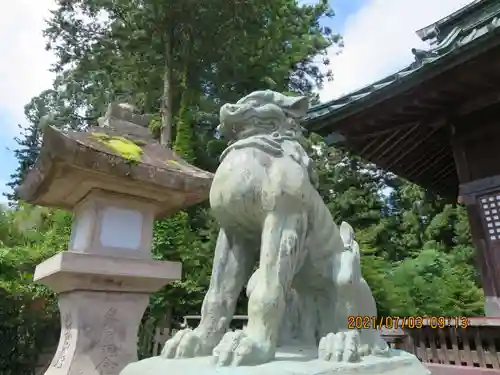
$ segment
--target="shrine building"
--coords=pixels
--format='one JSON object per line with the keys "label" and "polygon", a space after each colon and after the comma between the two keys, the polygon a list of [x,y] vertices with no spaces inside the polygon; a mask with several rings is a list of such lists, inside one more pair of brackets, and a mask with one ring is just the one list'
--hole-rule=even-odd
{"label": "shrine building", "polygon": [[447,17],[417,31],[418,36],[430,46],[427,50],[411,49],[415,59],[409,66],[361,89],[310,109],[305,124],[308,129],[323,136],[328,144],[343,143],[348,149],[380,167],[453,201],[458,200],[466,205],[485,295],[485,315],[500,317],[500,0],[477,0]]}

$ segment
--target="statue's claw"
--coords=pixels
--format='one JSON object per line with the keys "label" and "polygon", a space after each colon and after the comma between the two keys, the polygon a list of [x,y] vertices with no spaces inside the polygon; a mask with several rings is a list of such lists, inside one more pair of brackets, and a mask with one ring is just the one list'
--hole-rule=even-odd
{"label": "statue's claw", "polygon": [[202,338],[203,336],[197,333],[196,330],[184,329],[179,331],[170,339],[166,343],[161,353],[161,357],[166,358],[189,358],[207,355],[209,355],[211,348],[205,347]]}
{"label": "statue's claw", "polygon": [[255,365],[269,362],[272,358],[272,351],[268,350],[256,340],[247,335],[244,331],[230,331],[232,332],[227,332],[217,347],[213,351],[214,362],[220,366],[230,366]]}
{"label": "statue's claw", "polygon": [[355,330],[335,333],[330,333],[321,339],[318,348],[318,357],[320,359],[332,362],[354,362],[359,361],[361,356],[360,347],[359,332]]}

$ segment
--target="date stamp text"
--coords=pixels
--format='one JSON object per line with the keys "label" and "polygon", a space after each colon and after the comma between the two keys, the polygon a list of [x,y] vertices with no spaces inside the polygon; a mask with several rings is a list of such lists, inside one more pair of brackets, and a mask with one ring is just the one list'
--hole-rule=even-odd
{"label": "date stamp text", "polygon": [[453,327],[456,328],[466,328],[470,325],[470,321],[468,318],[460,316],[453,317],[441,316],[412,316],[408,317],[392,316],[383,317],[371,316],[357,316],[353,315],[348,317],[348,329],[355,329],[359,330],[370,329],[376,329],[378,330],[383,328],[392,329],[410,329],[426,327],[437,328]]}

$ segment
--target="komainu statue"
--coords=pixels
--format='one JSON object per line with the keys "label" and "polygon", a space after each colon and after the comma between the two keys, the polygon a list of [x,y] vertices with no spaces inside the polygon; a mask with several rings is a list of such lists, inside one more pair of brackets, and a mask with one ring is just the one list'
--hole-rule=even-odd
{"label": "komainu statue", "polygon": [[[348,330],[348,316],[376,316],[376,306],[368,286],[361,276],[358,247],[353,238],[352,228],[344,222],[340,232],[315,187],[316,179],[310,158],[306,152],[299,119],[305,115],[309,100],[305,97],[288,97],[272,91],[259,91],[246,96],[235,104],[225,104],[220,111],[220,134],[233,141],[221,156],[221,163],[215,175],[210,194],[211,208],[221,227],[215,253],[211,283],[202,308],[200,325],[193,330],[186,329],[177,333],[165,346],[163,356],[170,358],[201,356],[213,354],[220,365],[240,365],[264,363],[273,359],[278,344],[287,344],[288,339],[298,342],[319,342],[319,354],[321,358],[332,361],[353,361],[366,354],[386,352],[386,345],[375,330]],[[242,331],[226,332],[233,315],[237,298],[248,281],[248,325]],[[251,275],[257,262],[258,269]]]}
{"label": "komainu statue", "polygon": [[[361,274],[359,248],[350,225],[344,222],[338,228],[317,190],[318,180],[307,152],[299,120],[306,115],[309,100],[305,97],[290,97],[271,91],[257,91],[232,104],[225,104],[220,111],[219,133],[231,141],[223,153],[211,187],[210,204],[220,227],[214,258],[211,282],[203,303],[200,324],[194,329],[182,329],[166,342],[160,357],[149,363],[169,359],[169,374],[197,374],[202,372],[185,370],[192,364],[201,363],[195,357],[210,357],[218,366],[241,366],[258,365],[273,361],[278,348],[298,346],[313,348],[316,352],[314,361],[338,368],[364,361],[364,357],[388,359],[392,352],[374,327],[348,327],[349,316],[366,317],[372,323],[377,313],[371,290]],[[228,330],[239,294],[245,286],[248,297],[248,325],[237,332]],[[427,374],[416,358],[406,353],[411,363],[421,366],[416,373],[405,369],[406,374]],[[122,374],[150,374],[137,368]],[[295,361],[293,374],[301,374]],[[326,374],[330,371],[316,370],[315,374]],[[273,368],[265,373],[279,374]]]}

